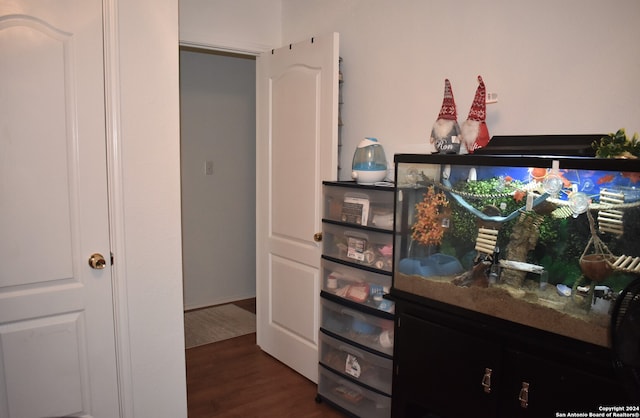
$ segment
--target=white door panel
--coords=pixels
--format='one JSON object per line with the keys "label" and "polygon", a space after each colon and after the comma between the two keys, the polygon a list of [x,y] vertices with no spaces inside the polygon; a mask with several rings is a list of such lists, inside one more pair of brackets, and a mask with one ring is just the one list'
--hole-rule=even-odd
{"label": "white door panel", "polygon": [[[69,177],[75,174],[67,172],[68,162],[76,147],[65,119],[69,107],[65,99],[65,81],[71,63],[69,53],[71,38],[63,33],[53,30],[43,22],[25,17],[13,17],[0,20],[0,50],[4,59],[1,64],[3,80],[2,111],[3,118],[2,187],[3,200],[0,227],[2,231],[20,231],[0,241],[0,287],[69,278],[73,276],[71,258],[71,223],[69,199],[57,199],[56,196],[69,196]],[[53,84],[59,89],[53,94],[43,94],[42,88]],[[24,80],[19,83],[9,83],[8,80]],[[55,241],[47,239],[50,235],[57,237]]]}
{"label": "white door panel", "polygon": [[316,284],[318,279],[317,268],[300,263],[274,256],[271,265],[272,270],[270,276],[273,281],[270,285],[272,292],[271,323],[303,340],[315,344],[317,331],[317,325],[315,315],[301,315],[300,312],[304,312],[316,304],[314,296],[317,289]]}
{"label": "white door panel", "polygon": [[311,243],[319,215],[316,203],[317,187],[308,181],[318,179],[318,166],[320,162],[316,160],[317,150],[321,147],[323,139],[317,125],[316,120],[321,103],[319,90],[323,67],[310,68],[302,65],[292,65],[278,78],[272,81],[272,103],[277,103],[278,107],[273,107],[272,150],[271,168],[272,180],[272,200],[279,203],[272,206],[272,234]]}
{"label": "white door panel", "polygon": [[[108,217],[102,41],[102,2],[98,0],[61,0],[53,2],[20,0],[0,3],[0,237],[0,334],[0,418],[59,416],[119,416],[119,408],[116,367]],[[102,253],[107,260],[105,269],[93,270],[87,262],[92,253]]]}
{"label": "white door panel", "polygon": [[321,243],[314,242],[314,233],[321,231],[322,197],[322,180],[335,180],[337,169],[338,79],[338,34],[334,33],[287,46],[261,55],[257,59],[257,209],[257,279],[257,341],[262,349],[313,381],[317,381],[320,273]]}
{"label": "white door panel", "polygon": [[270,243],[268,248],[272,254],[279,254],[288,259],[293,260],[306,265],[317,265],[316,255],[316,251],[321,244],[312,240],[302,241],[302,239],[286,237],[281,235],[277,235],[270,238]]}
{"label": "white door panel", "polygon": [[[24,321],[0,326],[2,341],[3,358],[9,360],[3,362],[5,388],[10,417],[41,417],[64,416],[70,412],[83,411],[85,402],[89,396],[85,389],[87,385],[88,367],[83,345],[85,324],[82,315],[78,313],[72,313]],[[28,393],[47,394],[47,401],[41,400],[35,401]]]}

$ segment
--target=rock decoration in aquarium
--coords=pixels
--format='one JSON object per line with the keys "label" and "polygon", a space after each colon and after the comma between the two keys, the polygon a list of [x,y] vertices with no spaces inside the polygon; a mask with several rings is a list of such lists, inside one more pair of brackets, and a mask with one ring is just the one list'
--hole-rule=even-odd
{"label": "rock decoration in aquarium", "polygon": [[[514,261],[526,262],[529,252],[535,249],[540,235],[540,227],[544,219],[542,216],[532,211],[522,213],[518,218],[513,228],[506,247],[505,256],[507,260]],[[520,289],[528,272],[520,269],[504,269],[501,278],[504,282]]]}
{"label": "rock decoration in aquarium", "polygon": [[596,157],[603,158],[629,158],[636,159],[640,157],[640,138],[637,132],[629,139],[624,128],[620,128],[616,133],[611,133],[592,143],[592,147],[596,150]]}
{"label": "rock decoration in aquarium", "polygon": [[467,118],[461,127],[462,146],[459,152],[463,154],[469,153],[473,153],[476,149],[484,147],[489,143],[490,138],[486,122],[486,88],[482,78],[479,74],[478,79],[479,84]]}
{"label": "rock decoration in aquarium", "polygon": [[457,111],[452,89],[449,79],[445,79],[445,87],[443,100],[439,114],[432,128],[430,139],[430,143],[433,144],[437,152],[445,154],[450,153],[457,154],[460,150],[460,128],[457,121]]}

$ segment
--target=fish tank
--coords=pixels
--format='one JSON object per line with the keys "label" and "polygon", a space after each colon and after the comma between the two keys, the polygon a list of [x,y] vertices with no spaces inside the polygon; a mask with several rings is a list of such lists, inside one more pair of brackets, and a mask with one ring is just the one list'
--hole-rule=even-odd
{"label": "fish tank", "polygon": [[426,302],[435,301],[609,348],[610,312],[616,297],[623,288],[640,274],[640,162],[636,160],[604,159],[586,157],[552,156],[397,154],[394,159],[396,181],[395,204],[393,289],[418,297]]}

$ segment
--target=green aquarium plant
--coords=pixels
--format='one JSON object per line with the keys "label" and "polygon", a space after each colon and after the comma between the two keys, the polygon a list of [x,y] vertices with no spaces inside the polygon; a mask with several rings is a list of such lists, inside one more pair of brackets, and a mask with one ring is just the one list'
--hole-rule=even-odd
{"label": "green aquarium plant", "polygon": [[616,133],[610,133],[599,140],[592,143],[592,147],[596,152],[596,157],[605,158],[630,158],[635,159],[640,157],[640,138],[637,132],[630,138],[627,135],[624,128],[620,128]]}

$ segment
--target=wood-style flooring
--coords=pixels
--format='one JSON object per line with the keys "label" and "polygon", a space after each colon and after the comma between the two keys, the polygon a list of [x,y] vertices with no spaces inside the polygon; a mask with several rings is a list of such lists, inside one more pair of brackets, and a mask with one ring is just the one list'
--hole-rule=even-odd
{"label": "wood-style flooring", "polygon": [[[324,403],[315,402],[317,386],[313,383],[264,352],[256,344],[256,333],[246,335],[186,350],[188,418],[232,417],[251,418],[271,417],[312,418],[322,417],[333,418],[343,418],[347,416]],[[235,304],[255,313],[255,300],[249,299]]]}

